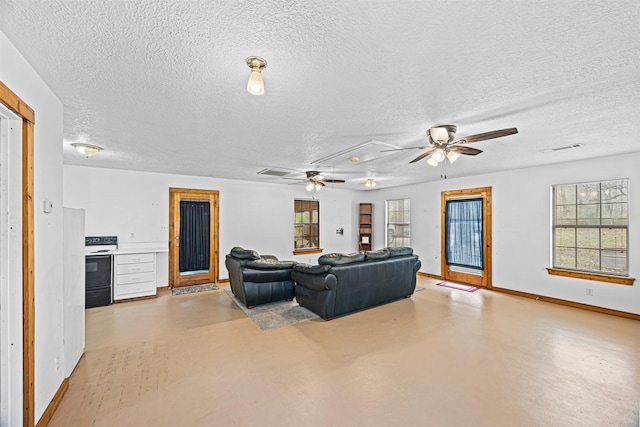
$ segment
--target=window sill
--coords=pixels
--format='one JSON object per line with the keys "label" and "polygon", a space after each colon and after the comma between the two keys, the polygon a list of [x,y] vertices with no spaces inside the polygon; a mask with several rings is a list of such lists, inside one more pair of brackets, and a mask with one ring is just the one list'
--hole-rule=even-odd
{"label": "window sill", "polygon": [[598,281],[619,284],[632,286],[636,278],[634,278],[603,274],[577,271],[554,268],[547,268],[548,274],[553,275],[582,279]]}
{"label": "window sill", "polygon": [[304,249],[295,249],[293,252],[294,255],[302,255],[309,254],[322,253],[324,249],[320,248],[306,248]]}

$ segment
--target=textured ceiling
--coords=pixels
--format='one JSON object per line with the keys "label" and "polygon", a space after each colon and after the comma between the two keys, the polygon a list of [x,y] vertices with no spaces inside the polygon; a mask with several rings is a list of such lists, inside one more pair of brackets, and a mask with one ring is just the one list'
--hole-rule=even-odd
{"label": "textured ceiling", "polygon": [[[450,178],[640,150],[640,2],[634,1],[364,1],[296,1],[0,0],[0,27],[64,103],[64,164],[68,164],[197,175],[288,184],[282,177],[257,173],[265,168],[286,171],[322,170],[325,176],[348,180],[342,187],[361,189],[367,177],[375,177],[379,188],[440,179],[441,170],[423,162],[408,164],[420,151],[401,151],[358,164],[333,155],[363,144],[376,154],[387,145],[402,147],[426,144],[425,131],[434,124],[456,124],[458,137],[508,127],[518,127],[520,134],[472,144],[485,152],[476,157],[464,156],[445,171]],[[264,57],[269,64],[263,72],[265,96],[255,97],[245,91],[249,70],[244,59],[252,54]],[[88,159],[72,150],[68,144],[82,141],[105,147],[101,154]],[[551,148],[583,143],[583,147],[552,152]]]}

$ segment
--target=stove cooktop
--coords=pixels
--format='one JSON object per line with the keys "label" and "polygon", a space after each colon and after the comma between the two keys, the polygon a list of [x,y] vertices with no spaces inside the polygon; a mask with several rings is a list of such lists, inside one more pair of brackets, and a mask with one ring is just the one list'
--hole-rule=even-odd
{"label": "stove cooktop", "polygon": [[113,253],[117,248],[117,236],[89,236],[85,238],[85,255],[109,255]]}

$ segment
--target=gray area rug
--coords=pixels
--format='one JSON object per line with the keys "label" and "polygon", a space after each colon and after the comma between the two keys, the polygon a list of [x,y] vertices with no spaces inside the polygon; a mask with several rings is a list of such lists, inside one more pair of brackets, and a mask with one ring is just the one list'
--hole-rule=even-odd
{"label": "gray area rug", "polygon": [[215,283],[206,283],[208,284],[203,284],[187,286],[174,288],[172,290],[172,295],[180,295],[192,293],[219,289]]}
{"label": "gray area rug", "polygon": [[247,309],[245,305],[233,295],[230,289],[223,289],[234,301],[261,330],[264,331],[275,329],[291,325],[308,320],[319,318],[318,315],[300,306],[294,301],[281,301],[259,305],[252,309]]}

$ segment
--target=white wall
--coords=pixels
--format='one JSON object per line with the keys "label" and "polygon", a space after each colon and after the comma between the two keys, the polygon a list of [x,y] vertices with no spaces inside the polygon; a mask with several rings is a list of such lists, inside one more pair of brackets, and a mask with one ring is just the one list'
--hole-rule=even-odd
{"label": "white wall", "polygon": [[[640,270],[640,258],[634,256],[640,236],[639,218],[632,213],[640,211],[640,187],[633,184],[640,180],[640,152],[597,160],[589,160],[465,178],[443,180],[429,183],[371,191],[356,191],[325,189],[317,195],[321,202],[321,244],[326,252],[347,252],[357,250],[357,206],[359,202],[374,202],[374,248],[384,247],[384,202],[388,199],[411,198],[412,232],[412,246],[422,261],[422,272],[440,275],[440,192],[447,190],[489,186],[493,188],[493,286],[505,288],[633,313],[640,314],[640,286],[629,286],[547,275],[546,268],[550,266],[551,231],[550,188],[554,184],[625,178],[630,178],[630,276],[637,277]],[[64,204],[87,209],[87,234],[117,234],[122,242],[143,241],[167,242],[168,206],[168,187],[215,189],[220,191],[220,277],[225,279],[224,256],[231,247],[238,245],[273,254],[282,259],[295,259],[301,262],[315,262],[317,255],[292,257],[293,199],[310,197],[303,188],[271,184],[260,184],[229,180],[70,166],[64,166]],[[335,230],[344,227],[345,236],[336,235]],[[593,289],[593,296],[586,296],[586,287]],[[128,238],[130,231],[135,233],[136,239]],[[168,269],[166,257],[161,268]]]}
{"label": "white wall", "polygon": [[[35,333],[35,419],[38,420],[64,379],[63,306],[62,273],[62,144],[63,110],[61,102],[1,31],[0,34],[0,79],[36,112],[34,174],[35,188],[34,192],[35,216]],[[9,424],[21,425],[22,407],[21,394],[12,391],[9,396],[2,396],[3,404],[7,405]],[[43,213],[42,208],[44,199],[50,200],[55,208],[51,214]],[[10,340],[12,344],[21,346],[21,337],[2,337]],[[9,368],[15,376],[22,371],[21,364]],[[11,323],[21,322],[21,318],[11,318]],[[21,286],[20,282],[13,281],[11,287]],[[18,301],[11,300],[12,306],[22,304]],[[11,132],[21,132],[20,128]]]}
{"label": "white wall", "polygon": [[[640,314],[640,282],[630,286],[548,275],[546,269],[551,263],[551,186],[555,184],[596,181],[620,178],[629,178],[629,212],[630,216],[629,235],[629,275],[640,280],[640,206],[640,152],[602,159],[580,161],[466,178],[450,179],[416,185],[380,190],[371,193],[375,206],[374,216],[383,219],[374,223],[374,234],[379,241],[384,235],[384,201],[388,199],[411,198],[411,241],[415,252],[419,254],[422,261],[421,272],[441,275],[440,247],[440,195],[441,191],[492,186],[493,242],[493,286],[504,288],[632,313]],[[593,296],[586,296],[586,288],[593,288]]]}
{"label": "white wall", "polygon": [[69,377],[79,361],[84,351],[85,335],[85,260],[84,249],[85,238],[84,210],[64,207],[63,212],[63,280],[64,337],[65,346],[64,371],[65,377]]}
{"label": "white wall", "polygon": [[[225,256],[234,245],[252,249],[264,254],[272,254],[281,259],[315,263],[319,254],[300,256],[293,256],[293,202],[295,198],[308,199],[312,196],[301,186],[249,182],[221,179],[64,165],[64,206],[86,209],[86,235],[117,235],[119,244],[155,244],[167,246],[168,242],[169,206],[169,187],[219,190],[220,230],[220,279],[229,278],[224,264]],[[321,228],[320,243],[325,252],[351,252],[357,249],[356,209],[358,192],[329,188],[325,188],[314,196],[320,201]],[[168,274],[168,256],[165,252],[158,257],[158,286],[167,286]],[[344,235],[339,235],[334,231],[344,227]]]}

